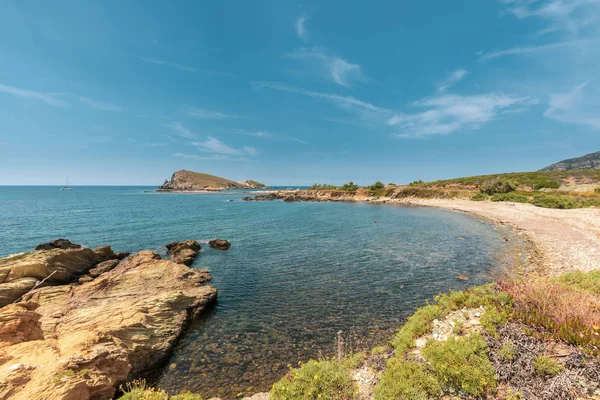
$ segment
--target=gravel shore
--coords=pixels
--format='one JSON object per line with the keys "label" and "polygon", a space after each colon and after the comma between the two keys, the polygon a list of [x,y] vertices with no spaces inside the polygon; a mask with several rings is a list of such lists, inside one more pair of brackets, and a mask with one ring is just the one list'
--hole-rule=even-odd
{"label": "gravel shore", "polygon": [[600,268],[600,209],[595,208],[564,210],[541,208],[528,204],[501,202],[478,202],[467,200],[424,199],[412,199],[406,203],[422,206],[428,206],[470,213],[489,219],[497,223],[508,225],[525,233],[529,239],[540,252],[541,261],[549,274],[557,274],[575,270],[588,271]]}

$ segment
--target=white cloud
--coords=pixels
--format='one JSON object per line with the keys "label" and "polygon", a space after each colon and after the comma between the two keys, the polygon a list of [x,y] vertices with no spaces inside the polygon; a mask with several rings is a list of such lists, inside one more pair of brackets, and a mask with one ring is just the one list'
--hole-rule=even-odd
{"label": "white cloud", "polygon": [[501,50],[496,50],[485,53],[479,53],[480,59],[485,60],[493,59],[504,56],[517,55],[522,55],[566,48],[578,48],[583,49],[585,44],[581,41],[570,41],[566,42],[562,42],[545,44],[543,45],[518,47]]}
{"label": "white cloud", "polygon": [[423,99],[412,103],[412,107],[424,108],[427,110],[417,113],[401,113],[390,109],[379,107],[352,97],[310,91],[273,82],[252,82],[255,87],[266,87],[287,92],[300,94],[316,99],[328,101],[336,107],[359,119],[359,121],[375,127],[393,127],[396,131],[395,136],[407,138],[420,138],[430,135],[445,135],[453,133],[461,129],[477,129],[494,119],[497,115],[529,107],[538,103],[535,99],[499,93],[490,93],[466,96],[445,94]]}
{"label": "white cloud", "polygon": [[70,105],[59,97],[65,94],[65,93],[56,94],[58,93],[49,93],[39,92],[27,89],[24,89],[6,85],[0,84],[0,92],[6,93],[15,96],[19,97],[32,99],[40,101],[52,106],[65,107]]}
{"label": "white cloud", "polygon": [[182,137],[191,139],[196,138],[196,135],[190,130],[184,126],[178,121],[176,121],[169,124],[167,126],[174,131],[177,135]]}
{"label": "white cloud", "polygon": [[296,19],[295,28],[297,36],[304,41],[308,41],[309,34],[305,26],[306,21],[310,18],[305,16],[301,16]]}
{"label": "white cloud", "polygon": [[600,1],[596,0],[505,0],[504,3],[509,5],[507,11],[520,19],[529,18],[536,18],[547,21],[550,25],[538,32],[543,34],[553,32],[563,32],[574,38],[580,36],[580,33],[590,28],[597,30],[600,7]]}
{"label": "white cloud", "polygon": [[304,95],[315,99],[324,100],[331,103],[336,107],[357,117],[363,122],[372,123],[380,122],[386,120],[394,115],[394,111],[384,108],[378,107],[370,103],[362,101],[353,97],[312,91],[294,87],[275,82],[261,81],[250,82],[254,87],[259,88],[265,87],[277,90]]}
{"label": "white cloud", "polygon": [[240,149],[232,147],[222,142],[215,137],[209,136],[206,141],[200,142],[200,141],[191,143],[198,147],[201,151],[219,154],[241,156],[254,156],[258,154],[258,151],[254,147],[246,146]]}
{"label": "white cloud", "polygon": [[453,71],[444,81],[439,84],[438,84],[437,88],[438,92],[443,92],[445,91],[450,87],[462,80],[468,73],[465,69],[456,69],[458,70]]}
{"label": "white cloud", "polygon": [[598,104],[593,104],[592,99],[585,99],[584,93],[584,89],[588,86],[589,82],[585,82],[576,86],[567,93],[550,94],[549,105],[544,114],[545,117],[552,118],[561,122],[578,124],[587,126],[596,129],[600,129],[600,115],[590,109],[597,109]]}
{"label": "white cloud", "polygon": [[186,114],[191,117],[203,119],[225,119],[240,118],[240,116],[225,113],[217,111],[204,109],[194,108],[189,108],[186,110]]}
{"label": "white cloud", "polygon": [[185,65],[154,58],[139,57],[139,59],[147,63],[164,66],[176,69],[182,71],[195,73],[199,73],[199,72],[225,76],[235,76],[235,74],[225,72],[203,69],[192,66]]}
{"label": "white cloud", "polygon": [[285,140],[293,141],[299,143],[306,144],[308,143],[304,141],[295,137],[284,134],[265,131],[252,131],[244,129],[228,129],[224,132],[228,133],[244,135],[249,136],[280,141],[287,141]]}
{"label": "white cloud", "polygon": [[316,47],[312,48],[303,48],[283,56],[287,58],[296,59],[304,62],[316,69],[319,74],[323,75],[326,79],[331,80],[340,85],[345,86],[349,86],[355,82],[366,81],[360,65],[351,63],[341,58],[334,55],[327,54],[325,50],[321,48]]}
{"label": "white cloud", "polygon": [[121,107],[108,103],[103,102],[92,99],[88,97],[81,96],[77,96],[81,101],[96,109],[103,111],[124,111]]}
{"label": "white cloud", "polygon": [[535,100],[525,97],[493,93],[462,96],[458,95],[444,95],[432,97],[417,101],[412,105],[427,109],[423,112],[411,114],[398,114],[388,119],[388,125],[395,127],[398,131],[395,136],[406,138],[420,138],[431,135],[447,135],[463,129],[477,129],[494,119],[500,113],[511,110],[514,106],[524,107],[536,104]]}
{"label": "white cloud", "polygon": [[227,155],[222,155],[202,156],[195,154],[179,153],[175,153],[171,155],[176,158],[188,159],[201,160],[224,161],[247,161],[247,158],[234,158]]}

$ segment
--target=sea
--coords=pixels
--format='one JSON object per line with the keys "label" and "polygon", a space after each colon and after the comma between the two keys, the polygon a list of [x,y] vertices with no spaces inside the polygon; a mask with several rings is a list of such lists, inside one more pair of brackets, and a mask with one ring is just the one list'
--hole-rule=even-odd
{"label": "sea", "polygon": [[[315,358],[334,356],[337,335],[343,336],[347,351],[355,352],[386,343],[414,310],[436,294],[492,281],[504,271],[516,238],[510,230],[489,224],[465,214],[431,208],[355,203],[286,203],[279,201],[247,202],[240,199],[261,191],[240,190],[201,194],[155,193],[155,187],[73,187],[70,192],[47,186],[0,187],[0,257],[33,249],[37,244],[57,238],[65,238],[89,247],[109,245],[116,251],[155,250],[167,258],[165,246],[169,242],[193,239],[201,242],[202,250],[191,267],[209,269],[218,292],[218,302],[202,317],[192,323],[179,342],[169,362],[155,376],[152,383],[173,394],[189,390],[209,398],[215,396],[227,399],[266,390],[289,370],[289,366]],[[227,239],[233,244],[228,251],[211,250],[206,243],[213,238]],[[468,280],[456,279],[463,274]]]}

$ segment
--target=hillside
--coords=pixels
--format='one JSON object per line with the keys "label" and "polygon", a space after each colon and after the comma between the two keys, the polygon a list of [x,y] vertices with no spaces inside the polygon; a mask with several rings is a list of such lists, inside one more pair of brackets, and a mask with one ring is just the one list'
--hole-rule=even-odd
{"label": "hillside", "polygon": [[585,155],[581,157],[564,160],[553,164],[541,169],[540,171],[562,171],[575,170],[596,169],[600,169],[600,152],[596,152]]}
{"label": "hillside", "polygon": [[259,182],[251,180],[247,180],[243,182],[237,182],[224,178],[208,174],[185,170],[179,170],[174,173],[170,180],[165,180],[164,184],[157,189],[160,191],[218,191],[232,189],[257,188],[263,188],[267,186]]}

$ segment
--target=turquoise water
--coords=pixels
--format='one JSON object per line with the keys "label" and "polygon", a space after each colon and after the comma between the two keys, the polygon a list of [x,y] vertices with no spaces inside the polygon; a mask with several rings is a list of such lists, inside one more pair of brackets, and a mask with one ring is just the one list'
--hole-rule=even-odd
{"label": "turquoise water", "polygon": [[[333,354],[336,331],[343,330],[354,350],[383,343],[416,307],[437,293],[489,281],[501,268],[506,243],[501,239],[509,233],[458,213],[426,208],[409,208],[379,205],[330,203],[239,202],[248,192],[243,191],[211,194],[161,194],[145,192],[155,188],[127,187],[76,187],[70,192],[60,192],[56,187],[0,187],[0,257],[31,249],[39,243],[62,236],[91,247],[109,244],[117,251],[134,251],[150,249],[165,253],[164,245],[172,241],[190,239],[205,241],[217,237],[231,240],[232,248],[224,253],[205,246],[192,267],[209,269],[219,293],[218,304],[207,316],[193,323],[178,345],[169,364],[156,380],[159,386],[173,393],[186,390],[230,398],[249,388],[252,392],[268,389],[271,383],[285,373],[287,364]],[[470,277],[468,282],[456,280],[458,273]]]}

